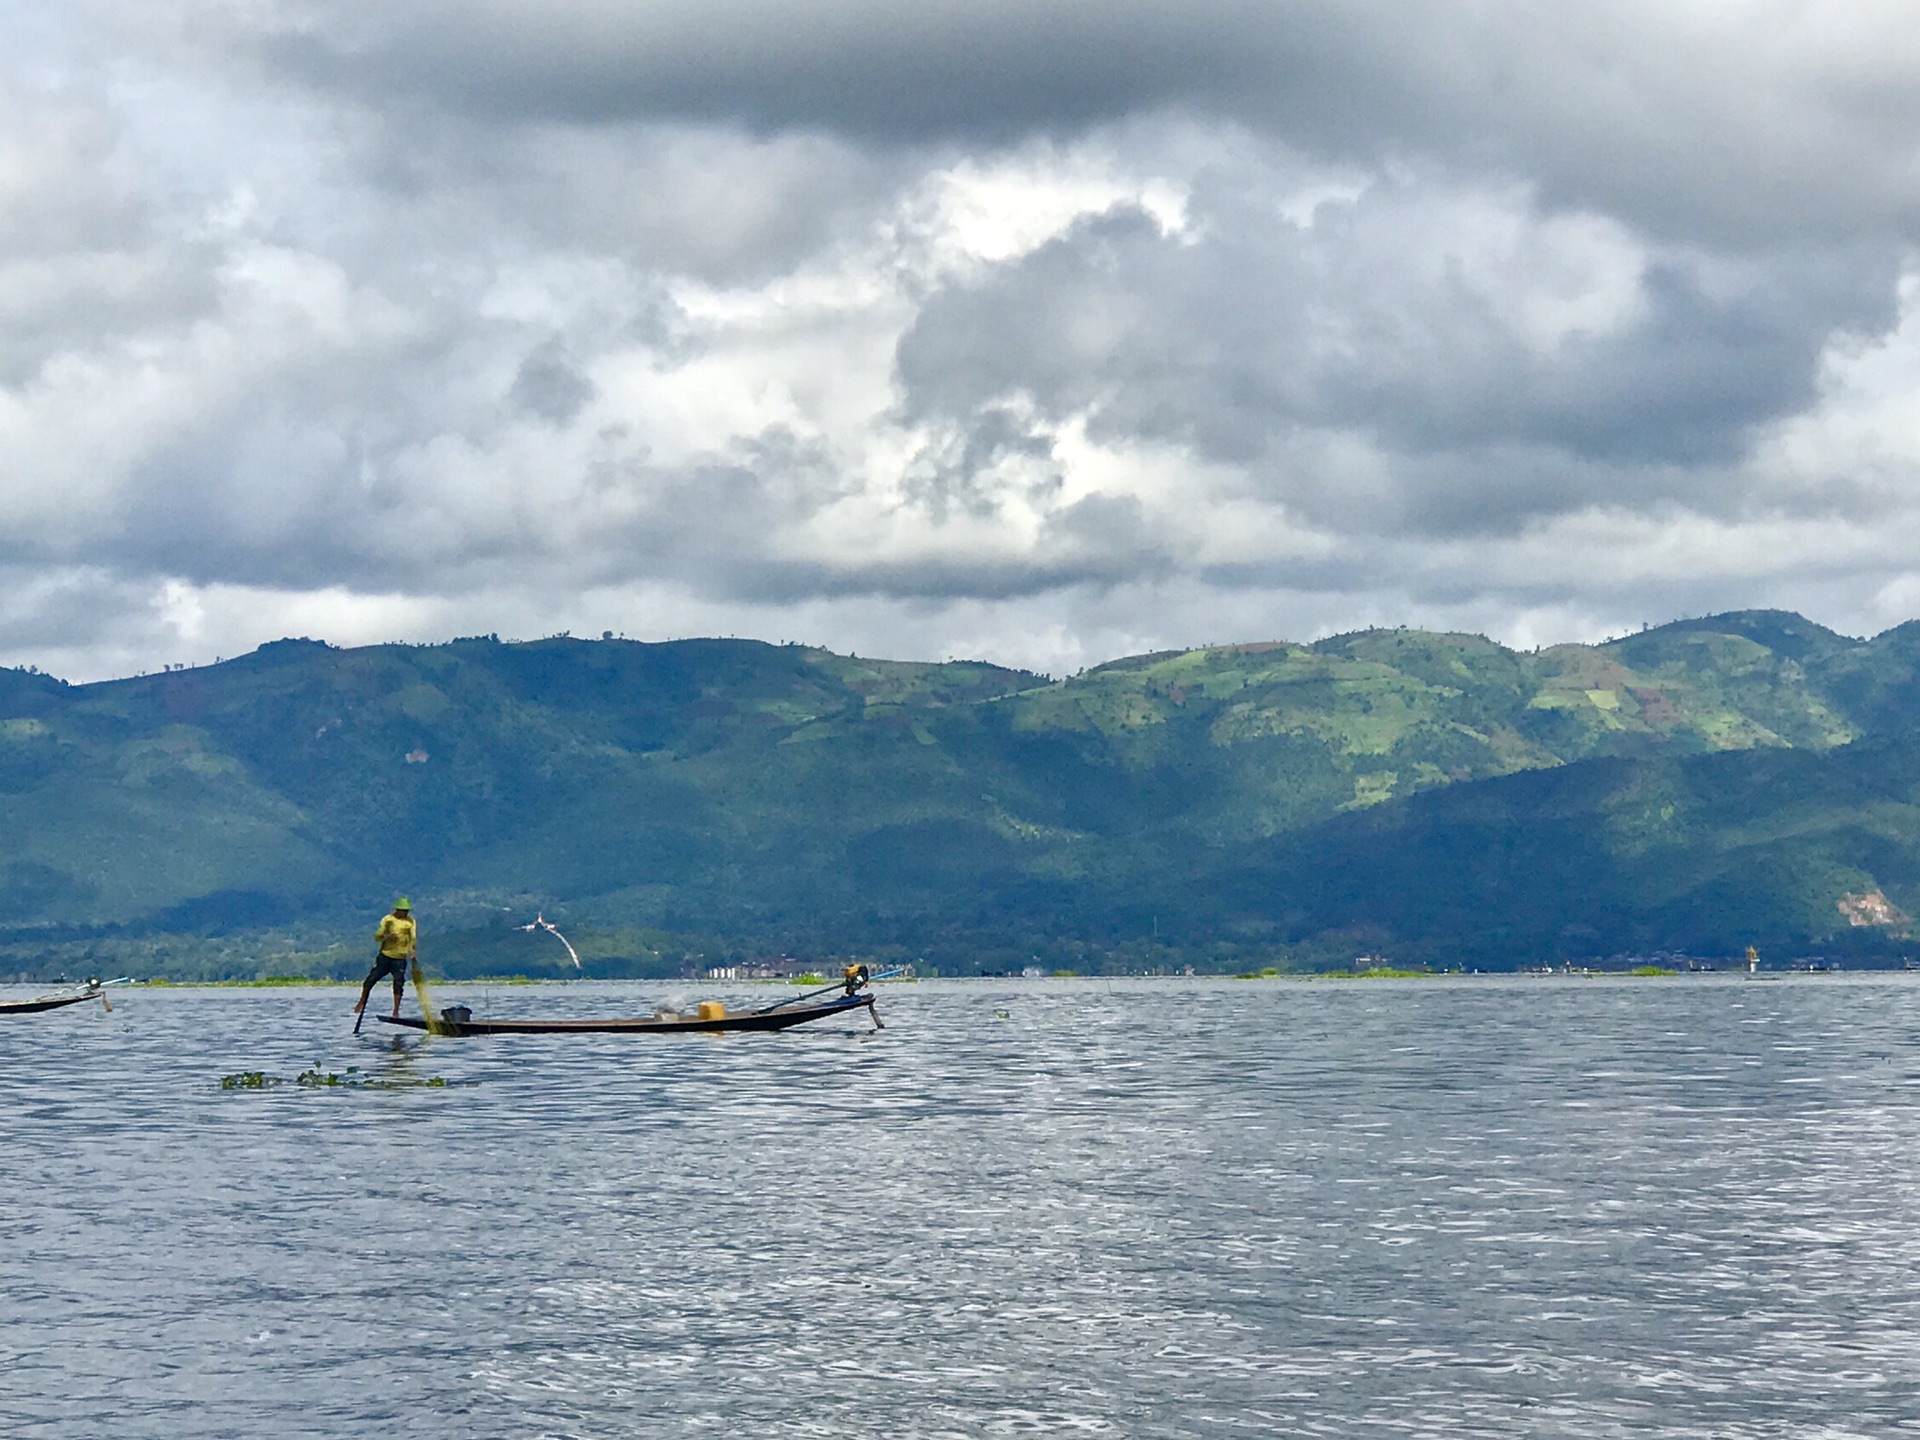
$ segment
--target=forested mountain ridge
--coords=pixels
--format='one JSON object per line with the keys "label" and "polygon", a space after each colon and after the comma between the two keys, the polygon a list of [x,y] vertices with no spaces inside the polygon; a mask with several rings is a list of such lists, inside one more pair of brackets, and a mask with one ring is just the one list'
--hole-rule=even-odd
{"label": "forested mountain ridge", "polygon": [[1920,624],[1855,641],[1781,611],[1683,621],[1610,642],[1515,652],[1482,637],[1377,629],[1301,645],[1272,641],[1128,658],[1061,680],[987,664],[886,662],[748,641],[492,640],[351,649],[287,640],[217,665],[84,686],[0,670],[0,918],[12,950],[78,935],[159,936],[348,925],[404,887],[440,921],[480,931],[531,904],[566,914],[612,962],[638,933],[740,950],[893,947],[1112,957],[1143,941],[1199,964],[1289,963],[1361,946],[1506,964],[1623,950],[1767,943],[1896,951],[1901,925],[1853,920],[1920,908],[1920,825],[1909,783],[1920,678]]}

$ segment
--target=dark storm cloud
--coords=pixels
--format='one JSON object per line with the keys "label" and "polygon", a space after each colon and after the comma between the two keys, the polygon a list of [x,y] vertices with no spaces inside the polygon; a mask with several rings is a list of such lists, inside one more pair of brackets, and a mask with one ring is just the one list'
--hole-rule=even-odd
{"label": "dark storm cloud", "polygon": [[1756,235],[1843,236],[1862,227],[1910,227],[1920,212],[1920,184],[1900,137],[1920,127],[1920,92],[1907,81],[1898,10],[1875,6],[1815,9],[1786,3],[1544,6],[1525,0],[1294,0],[1286,5],[1224,0],[1174,6],[1151,0],[950,0],[904,7],[886,0],[702,0],[636,5],[589,0],[540,6],[436,0],[377,7],[325,0],[296,8],[277,26],[236,38],[287,72],[403,111],[424,99],[474,115],[587,124],[667,119],[781,130],[830,130],[878,143],[1002,142],[1030,133],[1068,133],[1168,107],[1267,129],[1316,156],[1373,164],[1411,153],[1448,154],[1484,172],[1529,176],[1551,203],[1608,209],[1658,233],[1711,233],[1733,242]]}
{"label": "dark storm cloud", "polygon": [[917,141],[959,136],[1004,138],[1037,128],[1088,125],[1179,99],[1208,73],[1228,93],[1249,83],[1271,56],[1248,54],[1235,38],[1273,30],[1255,5],[1224,6],[1218,21],[1200,21],[1162,6],[986,3],[900,7],[859,0],[799,6],[762,0],[722,0],[718,4],[557,5],[535,16],[520,6],[427,4],[377,12],[360,7],[312,7],[258,43],[278,65],[323,85],[376,96],[427,95],[469,112],[593,123],[668,118],[750,125],[760,129],[831,128],[875,139]]}

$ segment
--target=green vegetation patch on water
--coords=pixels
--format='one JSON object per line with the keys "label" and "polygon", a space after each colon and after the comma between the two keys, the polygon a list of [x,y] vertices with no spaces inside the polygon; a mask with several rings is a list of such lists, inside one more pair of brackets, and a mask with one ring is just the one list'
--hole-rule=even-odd
{"label": "green vegetation patch on water", "polygon": [[1425,969],[1409,969],[1382,967],[1375,967],[1359,971],[1325,971],[1317,978],[1366,980],[1371,979],[1432,979],[1437,972]]}
{"label": "green vegetation patch on water", "polygon": [[240,986],[256,988],[309,987],[320,986],[349,985],[353,982],[324,977],[289,975],[276,975],[256,979],[227,982]]}
{"label": "green vegetation patch on water", "polygon": [[221,1090],[264,1090],[289,1086],[313,1089],[375,1089],[444,1088],[450,1083],[442,1077],[369,1077],[358,1074],[358,1067],[349,1067],[345,1073],[327,1072],[316,1065],[290,1079],[261,1071],[242,1071],[223,1076],[220,1081]]}
{"label": "green vegetation patch on water", "polygon": [[353,986],[357,981],[309,976],[270,976],[268,977],[196,980],[170,980],[162,976],[142,981],[142,985],[160,988],[276,988]]}

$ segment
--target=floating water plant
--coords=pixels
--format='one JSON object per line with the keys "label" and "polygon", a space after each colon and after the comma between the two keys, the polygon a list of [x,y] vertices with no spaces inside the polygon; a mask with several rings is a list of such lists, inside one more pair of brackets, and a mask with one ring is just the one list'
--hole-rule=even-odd
{"label": "floating water plant", "polygon": [[243,1071],[221,1077],[220,1088],[224,1090],[261,1090],[291,1085],[302,1088],[348,1088],[371,1089],[444,1088],[450,1083],[442,1077],[366,1077],[358,1074],[358,1067],[349,1067],[344,1074],[324,1071],[317,1064],[290,1079],[260,1071]]}

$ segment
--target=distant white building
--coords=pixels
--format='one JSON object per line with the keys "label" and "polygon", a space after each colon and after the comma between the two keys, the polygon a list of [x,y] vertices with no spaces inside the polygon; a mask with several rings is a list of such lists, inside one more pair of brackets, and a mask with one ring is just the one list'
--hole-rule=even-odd
{"label": "distant white building", "polygon": [[741,980],[790,979],[816,969],[816,965],[785,955],[758,959],[735,964],[711,967],[704,972],[709,980]]}

